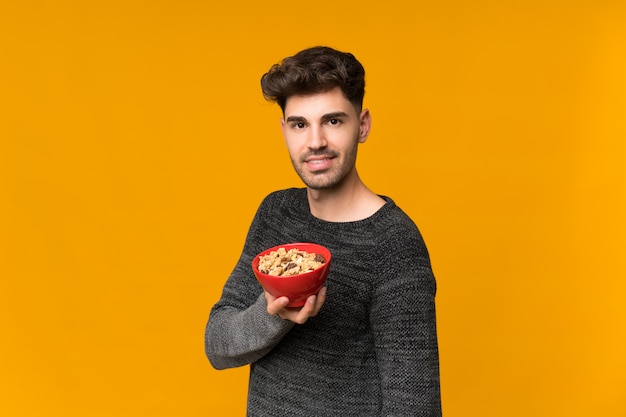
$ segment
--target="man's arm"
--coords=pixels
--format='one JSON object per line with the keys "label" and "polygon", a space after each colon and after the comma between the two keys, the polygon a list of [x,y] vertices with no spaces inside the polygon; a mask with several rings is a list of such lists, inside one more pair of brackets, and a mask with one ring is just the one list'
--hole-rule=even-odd
{"label": "man's arm", "polygon": [[275,298],[266,292],[257,298],[256,302],[245,310],[224,306],[220,307],[220,303],[216,304],[211,313],[205,335],[205,348],[207,356],[214,367],[220,369],[241,366],[253,362],[267,354],[295,324],[303,324],[311,317],[317,315],[325,300],[326,289],[324,286],[318,294],[310,296],[303,307],[295,308],[286,307],[289,301],[286,297]]}
{"label": "man's arm", "polygon": [[205,349],[207,357],[214,368],[221,369],[243,366],[256,361],[269,352],[292,327],[294,323],[282,319],[278,316],[268,315],[266,299],[261,291],[256,301],[251,306],[244,310],[228,305],[227,299],[222,298],[212,309],[205,331]]}
{"label": "man's arm", "polygon": [[211,310],[205,331],[205,352],[211,364],[217,369],[222,369],[241,366],[255,362],[269,352],[293,326],[292,322],[281,319],[278,315],[268,314],[267,303],[263,290],[253,274],[251,264],[255,255],[267,247],[275,246],[274,242],[266,241],[268,226],[267,221],[274,218],[271,201],[267,197],[260,205],[249,228],[243,250],[239,259],[223,288],[221,297]]}
{"label": "man's arm", "polygon": [[375,344],[381,377],[381,384],[383,395],[383,416],[405,416],[441,417],[440,379],[435,307],[436,285],[427,251],[419,233],[407,239],[406,234],[400,239],[390,244],[388,260],[383,267],[384,273],[374,292],[371,315],[371,321],[375,337]]}

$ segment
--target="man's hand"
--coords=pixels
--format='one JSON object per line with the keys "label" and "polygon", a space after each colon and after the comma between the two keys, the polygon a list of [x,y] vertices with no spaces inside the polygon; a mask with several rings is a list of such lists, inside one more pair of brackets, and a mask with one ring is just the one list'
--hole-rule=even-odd
{"label": "man's hand", "polygon": [[309,318],[317,315],[325,301],[326,295],[326,287],[322,287],[317,295],[312,295],[308,297],[305,303],[302,307],[285,307],[289,302],[288,298],[283,296],[278,298],[274,297],[265,290],[265,296],[267,303],[267,312],[271,315],[277,315],[282,319],[291,321],[298,324],[304,324]]}

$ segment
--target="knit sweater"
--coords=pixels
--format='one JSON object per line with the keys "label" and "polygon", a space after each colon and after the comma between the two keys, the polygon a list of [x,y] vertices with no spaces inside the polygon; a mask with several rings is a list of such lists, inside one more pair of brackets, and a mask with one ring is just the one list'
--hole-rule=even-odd
{"label": "knit sweater", "polygon": [[[434,301],[436,286],[427,249],[416,225],[390,198],[383,196],[386,202],[376,213],[366,219],[350,222],[328,222],[315,218],[310,212],[305,188],[293,188],[272,193],[263,200],[253,220],[240,258],[224,287],[221,298],[211,310],[205,333],[205,349],[210,363],[217,369],[250,365],[247,416],[323,417],[416,416],[441,416],[439,365]],[[333,257],[327,281],[327,298],[318,315],[299,325],[268,314],[262,289],[252,272],[251,263],[255,255],[267,248],[290,242],[313,242],[329,247]]]}

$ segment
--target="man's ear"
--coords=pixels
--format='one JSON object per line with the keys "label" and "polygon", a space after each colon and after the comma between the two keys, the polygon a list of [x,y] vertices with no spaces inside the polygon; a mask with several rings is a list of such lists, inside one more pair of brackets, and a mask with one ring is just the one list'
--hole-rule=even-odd
{"label": "man's ear", "polygon": [[360,115],[359,137],[358,138],[359,143],[364,143],[367,139],[369,135],[371,128],[372,121],[370,113],[368,109],[363,109]]}

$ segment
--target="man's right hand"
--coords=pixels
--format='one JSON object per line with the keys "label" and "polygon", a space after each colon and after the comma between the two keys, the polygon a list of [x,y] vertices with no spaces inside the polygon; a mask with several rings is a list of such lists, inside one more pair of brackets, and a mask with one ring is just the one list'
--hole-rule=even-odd
{"label": "man's right hand", "polygon": [[304,324],[309,318],[317,315],[325,301],[326,295],[326,287],[322,287],[317,295],[312,295],[308,297],[305,303],[302,307],[286,307],[289,302],[288,298],[283,296],[278,298],[274,297],[265,290],[265,296],[267,303],[267,312],[271,315],[277,315],[282,319],[291,321],[298,324]]}

